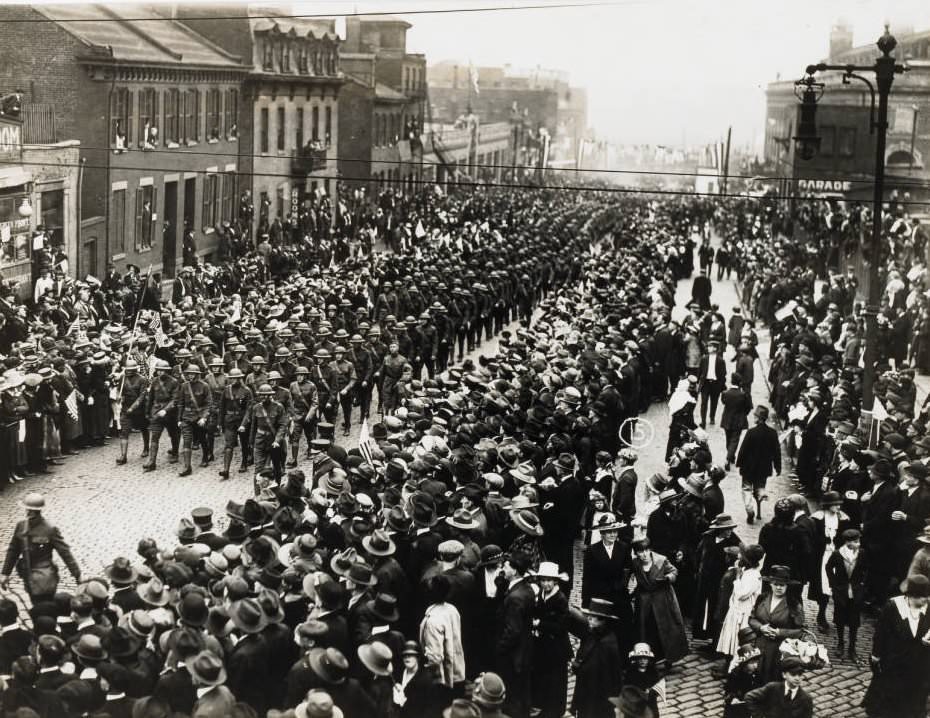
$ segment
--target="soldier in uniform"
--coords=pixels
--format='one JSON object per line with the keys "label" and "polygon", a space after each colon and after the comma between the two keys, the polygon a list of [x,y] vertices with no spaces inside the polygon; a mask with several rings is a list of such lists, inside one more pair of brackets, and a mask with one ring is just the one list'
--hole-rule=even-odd
{"label": "soldier in uniform", "polygon": [[259,385],[267,383],[267,374],[265,370],[266,362],[264,356],[257,354],[250,358],[250,370],[245,380],[246,384],[254,393]]}
{"label": "soldier in uniform", "polygon": [[[257,496],[261,488],[259,484],[259,474],[266,469],[272,450],[280,448],[284,443],[287,425],[287,416],[285,408],[273,399],[274,390],[271,385],[266,383],[259,386],[257,393],[257,400],[253,402],[247,415],[240,426],[239,431],[245,432],[251,422],[251,443],[253,448],[254,466],[253,488]],[[281,476],[275,476],[276,481]]]}
{"label": "soldier in uniform", "polygon": [[207,455],[202,467],[215,460],[214,450],[216,434],[219,426],[218,415],[219,407],[222,394],[228,382],[228,378],[224,371],[224,363],[222,358],[215,356],[210,360],[209,371],[204,380],[210,389],[212,400],[212,406],[207,425],[204,429],[205,434],[204,438],[207,448]]}
{"label": "soldier in uniform", "polygon": [[146,404],[146,412],[148,419],[151,438],[149,460],[143,467],[143,471],[154,471],[156,467],[159,444],[163,430],[167,430],[170,436],[173,450],[177,452],[176,399],[179,383],[170,373],[170,366],[163,359],[157,359],[155,366],[155,376],[148,389]]}
{"label": "soldier in uniform", "polygon": [[342,346],[336,346],[335,356],[331,364],[331,369],[333,380],[331,385],[342,409],[343,417],[343,432],[346,437],[350,434],[351,416],[355,395],[353,390],[356,385],[356,374],[354,364],[345,358],[346,348]]}
{"label": "soldier in uniform", "polygon": [[436,337],[435,366],[435,371],[441,373],[445,371],[448,365],[449,355],[453,332],[452,326],[447,314],[445,306],[437,301],[432,304],[430,310],[435,325]]}
{"label": "soldier in uniform", "polygon": [[398,385],[403,375],[404,366],[407,362],[406,358],[399,353],[399,346],[396,341],[389,344],[387,356],[383,360],[381,371],[383,378],[383,414],[391,414],[399,406],[399,396]]}
{"label": "soldier in uniform", "polygon": [[[290,391],[288,385],[282,385],[282,375],[276,370],[271,370],[268,374],[268,381],[273,389],[272,399],[283,406],[285,410],[287,418],[290,418],[292,411]],[[287,454],[287,446],[286,448],[287,435],[285,435],[285,439],[278,448],[272,450],[271,455],[273,467],[276,476],[283,475],[283,471]]]}
{"label": "soldier in uniform", "polygon": [[366,347],[364,338],[358,333],[350,337],[348,359],[355,367],[356,381],[356,388],[355,392],[356,402],[360,408],[360,421],[367,418],[370,409],[372,388],[372,381],[374,370],[373,356]]}
{"label": "soldier in uniform", "polygon": [[[381,330],[377,327],[373,327],[367,332],[368,348],[372,357],[372,366],[374,370],[372,377],[372,389],[377,386],[379,393],[378,413],[382,412],[383,398],[383,377],[382,366],[384,359],[388,352],[387,346],[381,340]],[[368,415],[367,409],[364,415]]]}
{"label": "soldier in uniform", "polygon": [[210,387],[199,378],[202,372],[196,364],[190,364],[184,368],[184,383],[179,387],[176,400],[182,440],[181,452],[183,464],[179,476],[183,477],[191,475],[192,471],[191,463],[192,447],[195,442],[203,448],[203,466],[207,466],[208,450],[204,438],[212,409],[213,399]]}
{"label": "soldier in uniform", "polygon": [[317,386],[319,409],[319,413],[327,422],[331,423],[335,420],[338,409],[338,404],[335,397],[334,382],[330,360],[330,352],[324,348],[318,348],[314,356],[315,362],[310,372],[310,379]]}
{"label": "soldier in uniform", "polygon": [[275,354],[276,363],[273,365],[272,369],[277,371],[281,377],[281,382],[284,387],[289,386],[294,379],[296,374],[296,364],[291,361],[292,353],[286,346],[281,346],[276,349]]}
{"label": "soldier in uniform", "polygon": [[238,368],[245,376],[251,369],[246,353],[246,347],[242,344],[237,343],[232,346],[225,358],[225,364],[227,373],[234,368]]}
{"label": "soldier in uniform", "polygon": [[218,424],[223,433],[224,440],[223,468],[218,474],[224,479],[228,479],[234,451],[237,443],[241,443],[242,458],[239,473],[243,473],[247,470],[249,451],[247,431],[240,429],[249,412],[250,407],[253,401],[253,393],[243,384],[244,374],[240,369],[234,367],[228,374],[228,381],[221,395],[218,412]]}
{"label": "soldier in uniform", "polygon": [[[428,376],[430,379],[434,378],[436,371],[436,362],[438,350],[438,333],[436,328],[432,321],[429,311],[425,310],[419,316],[419,325],[418,330],[420,337],[421,364],[426,366]],[[415,366],[414,371],[415,378],[420,379],[420,372]]]}
{"label": "soldier in uniform", "polygon": [[125,465],[127,461],[127,456],[130,432],[134,428],[142,432],[143,444],[142,456],[147,457],[149,453],[149,434],[145,406],[148,384],[145,378],[139,374],[139,365],[134,359],[130,358],[126,362],[121,387],[120,440],[120,455],[116,460],[116,465]]}
{"label": "soldier in uniform", "polygon": [[307,458],[310,458],[311,441],[315,438],[319,407],[318,391],[315,384],[309,378],[310,370],[307,366],[297,365],[296,378],[289,385],[291,414],[290,441],[291,460],[287,464],[288,469],[296,467],[301,435],[305,436],[307,443]]}
{"label": "soldier in uniform", "polygon": [[59,529],[48,522],[41,513],[45,506],[45,500],[41,494],[31,493],[25,496],[21,504],[26,511],[26,519],[16,524],[6,555],[0,578],[0,589],[7,591],[13,568],[17,570],[34,605],[39,601],[52,600],[57,590],[59,576],[58,569],[53,560],[53,551],[58,553],[77,583],[81,583],[81,571]]}

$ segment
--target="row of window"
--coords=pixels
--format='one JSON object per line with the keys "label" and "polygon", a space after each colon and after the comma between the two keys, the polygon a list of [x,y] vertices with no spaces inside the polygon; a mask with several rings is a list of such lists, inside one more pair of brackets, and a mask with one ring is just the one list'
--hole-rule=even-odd
{"label": "row of window", "polygon": [[134,146],[144,149],[155,149],[158,145],[177,146],[199,142],[203,136],[208,141],[217,141],[223,138],[235,139],[238,133],[239,91],[232,88],[224,90],[213,88],[207,90],[170,88],[166,89],[145,88],[137,91],[126,88],[116,88],[111,92],[110,123],[111,143],[116,151],[124,151]]}
{"label": "row of window", "polygon": [[309,74],[316,75],[335,75],[338,71],[338,55],[334,45],[302,38],[272,37],[265,37],[261,44],[262,62],[263,69],[268,72]]}
{"label": "row of window", "polygon": [[425,85],[425,67],[408,66],[404,66],[403,70],[402,87],[405,92],[422,89]]}
{"label": "row of window", "polygon": [[[332,106],[325,106],[323,116],[323,134],[321,138],[320,107],[314,104],[310,107],[309,118],[309,138],[306,133],[306,114],[305,107],[297,107],[292,122],[288,122],[286,108],[282,106],[271,108],[264,107],[260,109],[259,124],[259,152],[264,153],[270,152],[271,117],[274,117],[275,148],[279,151],[293,150],[297,153],[309,146],[314,149],[325,149],[332,143],[333,115]],[[289,146],[287,138],[289,128],[293,133],[294,144]]]}
{"label": "row of window", "polygon": [[[157,222],[157,209],[158,189],[152,184],[139,186],[133,191],[123,188],[113,190],[111,201],[111,243],[113,255],[127,252],[129,238],[127,234],[128,218],[132,218],[132,245],[136,252],[151,249],[157,237],[157,226],[161,226],[163,231],[178,231],[177,227],[172,228]],[[226,220],[233,221],[238,213],[237,198],[238,177],[235,172],[210,173],[203,177],[201,223],[202,228],[206,230]],[[193,225],[195,217],[187,217],[182,221]],[[196,179],[191,190],[196,193]],[[134,201],[133,207],[129,206],[130,201]],[[187,207],[187,203],[183,201],[182,206]]]}
{"label": "row of window", "polygon": [[402,113],[378,113],[374,115],[373,146],[392,146],[401,140],[416,140],[419,135],[419,126],[416,118]]}
{"label": "row of window", "polygon": [[831,157],[850,158],[854,156],[856,144],[856,128],[844,127],[836,127],[829,125],[818,126],[818,132],[821,138],[819,153],[820,157]]}

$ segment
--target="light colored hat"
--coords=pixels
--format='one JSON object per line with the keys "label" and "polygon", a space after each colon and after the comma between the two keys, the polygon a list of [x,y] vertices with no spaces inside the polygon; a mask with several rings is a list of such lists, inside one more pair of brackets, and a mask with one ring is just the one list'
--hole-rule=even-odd
{"label": "light colored hat", "polygon": [[540,579],[551,579],[563,581],[567,581],[569,577],[566,572],[560,572],[558,564],[550,561],[540,562],[538,570],[529,574],[533,577]]}

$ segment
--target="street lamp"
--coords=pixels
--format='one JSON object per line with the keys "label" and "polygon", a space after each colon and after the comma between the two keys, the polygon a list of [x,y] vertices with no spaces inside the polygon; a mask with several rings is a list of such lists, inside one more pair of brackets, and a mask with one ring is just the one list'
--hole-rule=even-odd
{"label": "street lamp", "polygon": [[817,134],[816,121],[816,105],[823,93],[824,84],[816,82],[812,74],[795,83],[795,94],[801,103],[801,114],[797,130],[797,135],[793,137],[799,156],[805,160],[811,160],[820,149],[821,139]]}
{"label": "street lamp", "polygon": [[[839,71],[843,73],[842,82],[847,85],[853,78],[868,85],[871,97],[870,132],[876,135],[876,149],[868,296],[868,301],[864,311],[866,319],[866,339],[864,356],[863,391],[862,404],[863,412],[871,414],[874,403],[874,387],[878,340],[877,316],[881,297],[879,266],[880,258],[885,165],[886,138],[888,126],[888,100],[895,75],[905,73],[910,68],[896,63],[891,54],[897,44],[886,23],[884,33],[876,43],[881,55],[872,66],[863,66],[820,63],[806,67],[807,77],[795,84],[805,87],[801,96],[802,104],[801,119],[798,130],[799,154],[806,159],[812,158],[819,144],[815,124],[816,98],[813,76],[816,72]],[[866,78],[857,72],[873,72],[875,77],[875,86]],[[877,89],[878,98],[877,118],[875,102]],[[804,128],[805,118],[810,121],[810,126]]]}

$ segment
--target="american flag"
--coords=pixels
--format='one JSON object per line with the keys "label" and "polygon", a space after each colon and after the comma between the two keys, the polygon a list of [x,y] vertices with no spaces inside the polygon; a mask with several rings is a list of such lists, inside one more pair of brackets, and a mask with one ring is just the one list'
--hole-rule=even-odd
{"label": "american flag", "polygon": [[72,391],[65,400],[65,406],[70,418],[75,422],[78,418],[78,405],[76,391],[72,390]]}
{"label": "american flag", "polygon": [[376,446],[376,444],[370,435],[367,419],[363,419],[360,430],[359,441],[359,450],[364,459],[369,465],[374,466],[372,455],[372,451]]}
{"label": "american flag", "polygon": [[168,346],[170,343],[170,339],[164,332],[162,328],[161,319],[158,313],[152,312],[150,319],[147,321],[146,326],[150,332],[154,334],[155,341],[157,346],[160,347]]}

